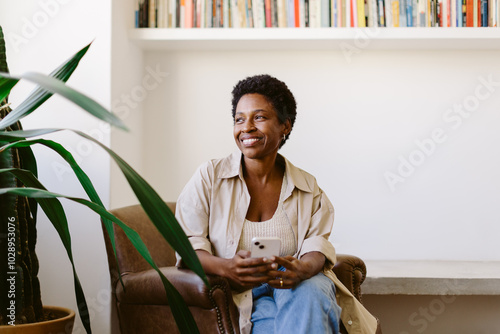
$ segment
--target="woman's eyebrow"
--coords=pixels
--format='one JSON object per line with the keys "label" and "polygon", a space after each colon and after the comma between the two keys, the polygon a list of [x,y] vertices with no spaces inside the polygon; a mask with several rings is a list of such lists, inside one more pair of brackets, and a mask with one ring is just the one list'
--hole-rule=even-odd
{"label": "woman's eyebrow", "polygon": [[[259,112],[269,112],[269,110],[263,109],[256,109],[248,111],[254,113]],[[238,111],[240,112],[236,112],[235,115],[240,115],[245,113],[246,112]]]}

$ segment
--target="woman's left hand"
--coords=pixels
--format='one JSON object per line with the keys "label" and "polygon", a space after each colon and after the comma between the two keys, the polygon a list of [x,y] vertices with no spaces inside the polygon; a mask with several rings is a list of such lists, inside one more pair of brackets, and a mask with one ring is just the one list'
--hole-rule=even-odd
{"label": "woman's left hand", "polygon": [[285,289],[293,288],[302,281],[307,279],[319,273],[323,267],[325,262],[325,256],[319,252],[311,252],[305,254],[299,259],[292,256],[278,257],[271,257],[270,261],[278,264],[286,269],[285,271],[275,270],[268,272],[268,276],[272,278],[267,283],[274,288]]}

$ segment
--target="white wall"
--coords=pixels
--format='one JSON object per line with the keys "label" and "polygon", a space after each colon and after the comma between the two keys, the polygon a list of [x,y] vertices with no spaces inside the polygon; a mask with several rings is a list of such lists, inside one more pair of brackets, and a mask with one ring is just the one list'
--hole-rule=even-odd
{"label": "white wall", "polygon": [[[0,5],[0,20],[7,42],[7,55],[11,73],[20,74],[27,71],[34,70],[47,74],[87,44],[94,40],[90,49],[69,81],[69,85],[91,96],[106,106],[110,107],[110,2],[99,0],[82,1],[62,0],[41,0],[37,1],[2,1]],[[99,217],[88,209],[63,201],[66,208],[73,241],[73,251],[78,273],[87,298],[94,333],[109,333],[109,277]],[[38,236],[37,251],[40,262],[40,279],[44,304],[63,306],[77,310],[70,265],[57,233],[41,213],[38,225]],[[105,144],[109,144],[109,128],[61,98],[53,97],[23,122],[24,128],[57,127],[67,127],[82,130],[100,139]],[[61,142],[74,153],[83,168],[93,181],[104,203],[109,203],[109,157],[94,145],[90,145],[75,135],[64,133],[51,137]],[[64,162],[46,149],[36,148],[35,153],[38,159],[40,179],[50,190],[65,194],[86,197],[76,179],[64,167]],[[15,88],[10,100],[14,106],[18,105],[31,90],[31,85],[21,85]],[[78,314],[74,333],[84,333]]]}
{"label": "white wall", "polygon": [[[144,105],[145,175],[167,200],[174,200],[199,164],[208,159],[222,157],[234,150],[230,101],[230,92],[238,80],[248,75],[270,73],[287,83],[298,101],[298,118],[290,139],[281,152],[296,165],[314,174],[336,207],[336,221],[332,237],[338,252],[355,254],[366,259],[500,260],[500,249],[496,237],[500,231],[500,214],[496,208],[500,195],[500,154],[496,146],[500,140],[498,107],[500,100],[500,71],[497,66],[500,53],[496,51],[383,51],[364,50],[349,60],[339,51],[271,51],[258,50],[242,52],[146,52],[143,66],[158,67],[169,74],[164,84],[151,92]],[[469,115],[460,116],[452,110],[455,104],[465,104],[464,109],[474,110]],[[386,177],[386,172],[401,174],[391,186]],[[412,161],[416,166],[400,166],[402,159]],[[484,85],[481,78],[494,81],[494,86]]]}
{"label": "white wall", "polygon": [[[113,1],[112,23],[111,76],[111,105],[113,110],[125,123],[129,130],[128,132],[113,129],[111,137],[111,148],[130,164],[137,172],[142,173],[143,165],[143,159],[142,155],[143,147],[142,134],[144,130],[143,123],[142,101],[147,97],[149,91],[145,86],[149,87],[149,81],[143,81],[146,69],[142,67],[142,53],[128,38],[128,29],[133,27],[133,14],[134,7],[132,1]],[[111,188],[110,207],[114,208],[134,204],[138,202],[119,169],[113,161],[111,165]]]}

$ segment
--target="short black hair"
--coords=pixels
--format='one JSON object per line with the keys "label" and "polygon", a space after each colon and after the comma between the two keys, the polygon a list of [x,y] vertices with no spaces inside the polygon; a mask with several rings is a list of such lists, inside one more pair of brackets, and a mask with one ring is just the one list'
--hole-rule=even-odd
{"label": "short black hair", "polygon": [[[248,77],[239,81],[234,87],[232,93],[232,116],[234,121],[237,104],[243,95],[256,93],[263,95],[274,108],[280,122],[284,123],[289,119],[292,129],[296,118],[296,101],[293,95],[285,83],[267,74]],[[280,149],[289,137],[290,133],[285,136],[285,140],[280,145]]]}

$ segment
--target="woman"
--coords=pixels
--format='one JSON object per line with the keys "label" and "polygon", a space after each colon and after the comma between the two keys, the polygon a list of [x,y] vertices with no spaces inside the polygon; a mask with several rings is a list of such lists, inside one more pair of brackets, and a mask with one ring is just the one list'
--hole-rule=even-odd
{"label": "woman", "polygon": [[[290,135],[296,116],[296,102],[286,84],[268,75],[260,75],[243,79],[233,88],[232,111],[234,122],[234,139],[240,151],[223,159],[213,160],[202,165],[188,183],[178,199],[176,217],[188,236],[206,273],[227,277],[234,291],[233,296],[240,313],[240,330],[244,333],[338,333],[340,319],[342,300],[348,301],[342,311],[342,321],[352,324],[347,328],[359,333],[375,333],[376,321],[339,282],[331,270],[335,261],[335,251],[328,239],[333,223],[333,207],[312,176],[294,166],[278,152]],[[250,258],[250,239],[257,237],[279,237],[281,241],[280,255],[267,258]]]}

